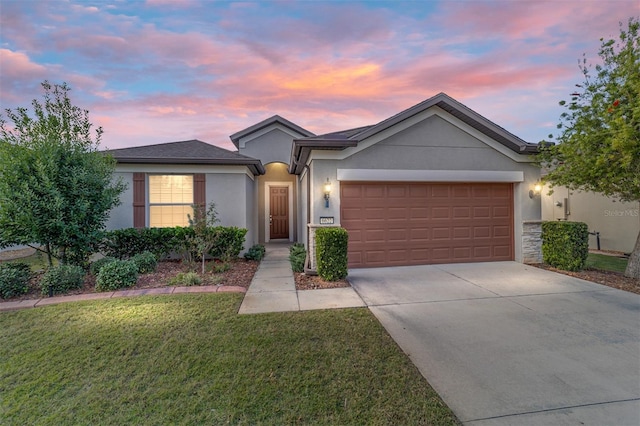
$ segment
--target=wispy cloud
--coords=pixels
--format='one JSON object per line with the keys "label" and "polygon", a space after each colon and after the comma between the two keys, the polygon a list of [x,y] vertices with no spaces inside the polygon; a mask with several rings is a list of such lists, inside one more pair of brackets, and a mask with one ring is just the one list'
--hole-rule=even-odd
{"label": "wispy cloud", "polygon": [[406,3],[276,2],[233,3],[154,0],[139,2],[88,3],[76,1],[3,2],[0,14],[0,83],[2,108],[25,106],[39,94],[39,83],[45,79],[70,82],[75,102],[90,110],[93,121],[105,128],[104,144],[111,148],[197,138],[231,148],[228,135],[277,113],[317,133],[375,123],[443,90],[521,137],[534,141],[545,137],[559,116],[557,103],[580,77],[576,63],[584,51],[595,60],[600,38],[617,36],[619,22],[640,14],[640,6],[635,0],[538,2],[410,2]]}

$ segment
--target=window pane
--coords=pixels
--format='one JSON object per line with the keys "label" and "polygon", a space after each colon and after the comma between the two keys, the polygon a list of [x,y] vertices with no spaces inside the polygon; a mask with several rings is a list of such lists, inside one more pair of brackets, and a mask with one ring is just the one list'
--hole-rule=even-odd
{"label": "window pane", "polygon": [[189,226],[187,214],[193,216],[193,210],[191,206],[184,205],[186,206],[150,206],[150,227],[164,227]]}
{"label": "window pane", "polygon": [[193,175],[149,175],[149,203],[178,203],[193,204]]}

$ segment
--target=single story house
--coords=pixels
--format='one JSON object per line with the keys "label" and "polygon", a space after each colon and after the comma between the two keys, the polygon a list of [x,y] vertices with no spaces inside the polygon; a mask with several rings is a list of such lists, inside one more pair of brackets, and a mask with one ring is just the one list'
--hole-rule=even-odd
{"label": "single story house", "polygon": [[341,226],[349,231],[349,267],[360,267],[510,260],[533,262],[540,260],[539,225],[541,217],[541,199],[533,190],[540,178],[540,169],[531,163],[538,146],[524,141],[445,94],[441,93],[375,125],[318,135],[276,115],[229,136],[238,151],[233,152],[196,140],[111,150],[117,161],[116,174],[129,184],[121,205],[112,210],[108,228],[185,225],[187,213],[193,203],[215,203],[222,225],[248,228],[245,249],[255,244],[281,240],[304,243],[313,255],[315,229],[324,226]]}

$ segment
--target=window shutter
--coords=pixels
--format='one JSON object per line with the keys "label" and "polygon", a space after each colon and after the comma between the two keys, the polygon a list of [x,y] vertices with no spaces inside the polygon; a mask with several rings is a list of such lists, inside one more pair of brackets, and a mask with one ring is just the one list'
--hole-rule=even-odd
{"label": "window shutter", "polygon": [[201,173],[199,174],[194,174],[194,204],[199,206],[206,207],[206,178],[205,174]]}
{"label": "window shutter", "polygon": [[145,204],[145,173],[133,173],[133,226],[136,228],[144,228],[146,224],[145,215],[146,211]]}

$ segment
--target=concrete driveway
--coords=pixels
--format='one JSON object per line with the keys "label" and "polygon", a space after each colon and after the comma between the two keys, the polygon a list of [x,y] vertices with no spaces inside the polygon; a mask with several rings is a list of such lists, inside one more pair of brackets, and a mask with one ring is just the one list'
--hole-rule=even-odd
{"label": "concrete driveway", "polygon": [[349,270],[349,281],[391,335],[463,423],[470,425],[640,425],[640,296],[634,294],[513,262],[497,262]]}

